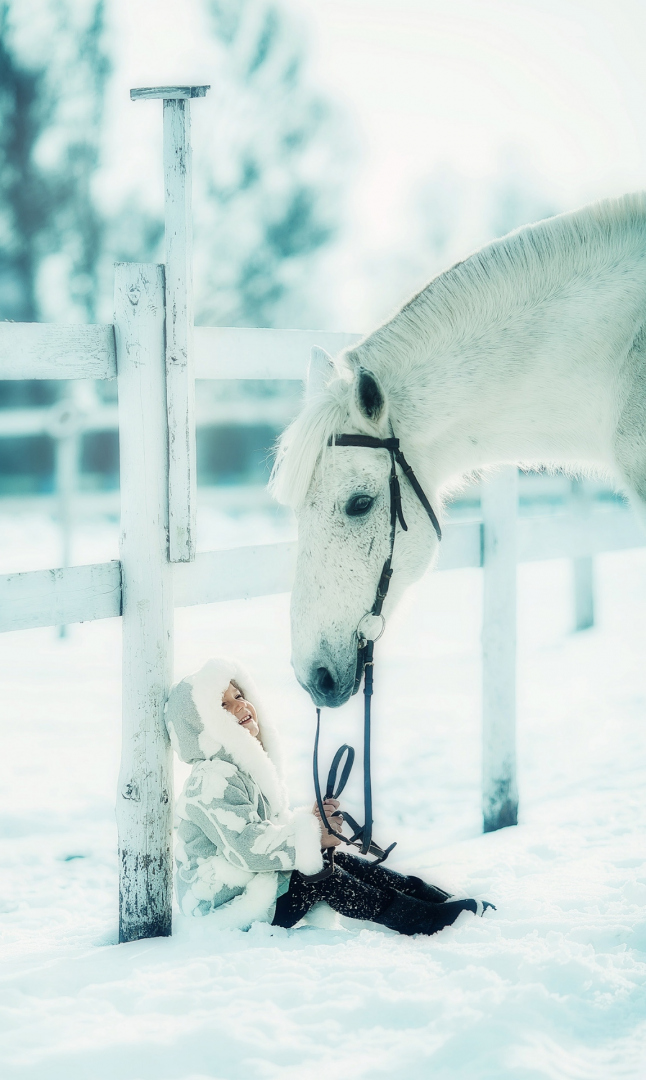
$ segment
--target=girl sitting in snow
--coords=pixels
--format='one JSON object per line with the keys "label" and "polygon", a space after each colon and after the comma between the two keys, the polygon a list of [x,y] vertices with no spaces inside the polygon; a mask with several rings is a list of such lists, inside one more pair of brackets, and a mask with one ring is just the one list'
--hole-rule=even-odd
{"label": "girl sitting in snow", "polygon": [[[194,765],[177,805],[178,823],[176,853],[178,902],[183,915],[210,915],[223,928],[247,928],[256,920],[292,928],[318,901],[326,901],[332,909],[346,916],[375,922],[405,934],[431,934],[453,923],[462,910],[482,913],[485,907],[472,899],[453,901],[446,892],[415,877],[406,876],[343,851],[337,851],[333,873],[319,881],[310,879],[324,868],[322,850],[340,845],[338,838],[324,828],[316,809],[290,810],[280,773],[276,734],[261,711],[256,690],[247,673],[234,661],[214,659],[173,687],[166,706],[166,721],[173,747],[183,761]],[[325,804],[326,815],[333,815],[339,804],[334,799]]]}

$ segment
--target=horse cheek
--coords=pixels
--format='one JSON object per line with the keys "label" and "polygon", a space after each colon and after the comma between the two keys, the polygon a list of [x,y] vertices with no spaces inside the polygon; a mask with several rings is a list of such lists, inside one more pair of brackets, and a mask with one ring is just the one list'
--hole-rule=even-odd
{"label": "horse cheek", "polygon": [[311,535],[303,536],[301,531],[295,577],[291,599],[291,617],[292,663],[297,677],[301,683],[307,675],[313,661],[319,650],[322,624],[325,620],[325,610],[328,605],[328,592],[325,587],[324,551],[325,545],[322,539],[316,532]]}
{"label": "horse cheek", "polygon": [[299,552],[291,604],[292,662],[297,679],[304,685],[315,667],[332,665],[336,673],[345,677],[348,669],[356,663],[356,644],[355,631],[360,618],[371,607],[377,574],[371,576],[361,544],[357,550],[357,539],[340,523],[328,520],[311,530],[301,521]]}

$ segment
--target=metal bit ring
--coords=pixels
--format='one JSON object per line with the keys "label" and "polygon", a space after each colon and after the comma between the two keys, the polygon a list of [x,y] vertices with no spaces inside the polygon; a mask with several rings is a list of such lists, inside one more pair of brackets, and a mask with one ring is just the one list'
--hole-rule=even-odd
{"label": "metal bit ring", "polygon": [[[359,621],[356,632],[360,643],[360,647],[362,647],[361,642],[365,643],[366,640],[372,640],[375,642],[379,640],[385,631],[386,621],[383,614],[375,615],[371,612],[366,612]],[[377,637],[370,637],[362,631],[362,624],[366,618],[377,618],[381,620],[381,628],[376,636]]]}

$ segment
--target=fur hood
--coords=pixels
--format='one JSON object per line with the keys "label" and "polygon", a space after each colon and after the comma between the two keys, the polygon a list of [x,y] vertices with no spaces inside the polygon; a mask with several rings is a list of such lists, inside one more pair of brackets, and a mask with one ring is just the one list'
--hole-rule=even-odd
{"label": "fur hood", "polygon": [[[287,794],[283,780],[278,735],[267,715],[254,682],[245,668],[236,661],[228,658],[213,658],[193,674],[186,677],[172,687],[165,709],[166,724],[173,749],[183,761],[191,764],[212,758],[222,750],[234,761],[237,766],[252,777],[268,800],[275,816],[287,809]],[[222,708],[222,696],[232,680],[239,686],[243,695],[256,708],[260,738],[254,738],[238,725],[230,713]]]}

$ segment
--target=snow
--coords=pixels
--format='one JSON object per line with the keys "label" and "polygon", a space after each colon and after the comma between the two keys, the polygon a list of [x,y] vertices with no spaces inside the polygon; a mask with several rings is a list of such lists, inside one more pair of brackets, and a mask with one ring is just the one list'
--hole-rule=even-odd
{"label": "snow", "polygon": [[[208,922],[176,918],[174,938],[115,945],[117,873],[114,797],[119,756],[120,628],[118,619],[72,627],[64,640],[51,628],[0,637],[2,758],[0,766],[0,916],[3,961],[0,1036],[0,1071],[5,1080],[297,1080],[323,1077],[401,1080],[630,1080],[646,1077],[646,807],[646,664],[646,548],[597,559],[597,626],[579,635],[571,634],[570,566],[560,561],[520,569],[519,686],[520,826],[485,836],[479,833],[479,572],[471,570],[429,575],[409,596],[379,646],[376,685],[375,791],[378,841],[399,843],[390,860],[395,868],[417,870],[455,893],[493,900],[499,910],[477,920],[467,913],[437,937],[410,939],[346,919],[334,928],[312,925],[289,931],[256,923],[249,932],[215,932]],[[176,622],[176,670],[179,677],[220,651],[239,656],[253,668],[283,728],[293,801],[311,801],[310,759],[314,709],[290,676],[287,596],[179,610]],[[4,570],[47,563],[56,534],[50,521],[34,512],[8,519],[0,514]],[[341,741],[360,742],[360,704],[355,700],[337,713],[325,712],[324,763]],[[76,539],[78,561],[113,557],[116,526],[84,522]],[[251,543],[268,533],[260,514],[236,525]],[[202,523],[205,535],[234,528],[213,515]],[[359,776],[352,779],[347,808],[360,813]],[[269,534],[275,539],[291,526],[273,523]]]}

